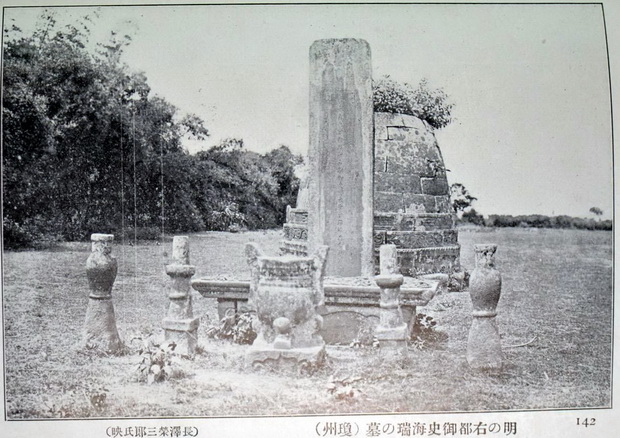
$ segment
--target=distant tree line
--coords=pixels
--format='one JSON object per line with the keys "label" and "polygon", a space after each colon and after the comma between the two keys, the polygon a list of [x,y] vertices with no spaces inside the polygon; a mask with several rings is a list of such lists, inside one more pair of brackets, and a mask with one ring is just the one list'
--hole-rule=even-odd
{"label": "distant tree line", "polygon": [[5,248],[27,247],[43,240],[83,240],[94,232],[109,232],[130,237],[157,237],[163,233],[275,227],[283,223],[286,205],[294,203],[298,184],[292,168],[302,160],[284,146],[263,155],[245,150],[241,140],[225,140],[220,145],[194,155],[187,153],[181,144],[184,137],[203,139],[209,135],[202,120],[194,115],[181,116],[176,108],[165,100],[152,94],[144,74],[131,72],[119,59],[130,38],[113,34],[109,43],[99,45],[95,53],[87,48],[90,16],[80,22],[60,28],[52,14],[45,14],[36,31],[27,36],[15,26],[4,28],[3,114],[3,242]]}
{"label": "distant tree line", "polygon": [[522,227],[545,228],[562,228],[575,229],[598,230],[612,230],[612,220],[606,220],[601,221],[590,218],[582,218],[563,215],[559,216],[531,215],[520,215],[516,216],[506,215],[489,215],[484,221],[484,226],[495,227]]}
{"label": "distant tree line", "polygon": [[590,218],[583,218],[564,215],[556,216],[536,215],[538,214],[511,216],[513,215],[490,215],[486,218],[482,215],[472,208],[465,212],[458,220],[459,223],[467,223],[480,226],[493,227],[520,227],[543,228],[585,229],[588,230],[612,230],[612,220],[597,220]]}
{"label": "distant tree line", "polygon": [[[598,220],[567,216],[566,215],[554,216],[536,215],[538,214],[513,216],[511,215],[490,215],[486,218],[472,207],[477,198],[471,195],[462,183],[453,183],[450,188],[451,200],[452,206],[457,216],[457,222],[463,224],[471,224],[479,226],[494,227],[518,227],[551,228],[583,229],[592,230],[612,230],[612,220]],[[597,207],[592,207],[589,211],[598,217],[602,215],[603,211]]]}

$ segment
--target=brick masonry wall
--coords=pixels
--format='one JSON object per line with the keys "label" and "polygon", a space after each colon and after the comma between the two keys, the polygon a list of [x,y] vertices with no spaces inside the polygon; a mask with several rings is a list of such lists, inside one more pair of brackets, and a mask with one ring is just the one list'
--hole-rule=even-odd
{"label": "brick masonry wall", "polygon": [[449,187],[442,155],[431,127],[416,117],[397,114],[375,113],[375,153],[374,184],[375,212],[395,212],[442,213],[453,213],[449,201]]}
{"label": "brick masonry wall", "polygon": [[374,235],[375,253],[381,244],[392,243],[397,246],[403,274],[410,275],[437,272],[451,272],[459,266],[459,248],[454,216],[449,197],[449,185],[442,156],[432,128],[425,122],[415,117],[401,114],[375,113],[375,143],[374,194],[375,210]]}

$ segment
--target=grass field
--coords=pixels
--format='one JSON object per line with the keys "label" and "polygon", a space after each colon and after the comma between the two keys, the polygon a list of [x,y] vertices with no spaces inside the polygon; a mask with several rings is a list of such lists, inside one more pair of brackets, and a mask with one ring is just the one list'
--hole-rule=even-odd
{"label": "grass field", "polygon": [[[163,269],[171,243],[140,242],[132,246],[117,242],[112,250],[120,265],[113,293],[119,331],[130,352],[120,357],[103,357],[76,350],[89,298],[84,266],[90,250],[89,243],[67,243],[45,251],[4,252],[3,261],[5,394],[7,418],[225,416],[397,412],[520,410],[610,406],[612,331],[612,232],[597,231],[533,229],[483,229],[460,232],[463,266],[473,269],[473,244],[486,242],[499,244],[496,260],[504,281],[497,319],[506,358],[503,371],[490,374],[470,371],[465,360],[467,334],[471,321],[471,304],[467,292],[440,295],[418,311],[435,317],[442,339],[422,349],[411,349],[406,359],[388,360],[376,348],[329,347],[326,368],[309,377],[256,374],[244,369],[243,356],[247,347],[205,337],[207,326],[216,323],[216,303],[193,292],[195,314],[201,316],[199,335],[200,354],[192,361],[182,361],[183,376],[150,386],[137,378],[139,341],[131,339],[161,336],[161,323],[168,301],[163,289]],[[249,239],[258,242],[266,252],[275,254],[281,234],[277,231],[239,233],[207,233],[191,235],[191,260],[197,267],[197,275],[248,274],[242,248]],[[329,382],[357,376],[362,379],[335,392],[328,391]]]}

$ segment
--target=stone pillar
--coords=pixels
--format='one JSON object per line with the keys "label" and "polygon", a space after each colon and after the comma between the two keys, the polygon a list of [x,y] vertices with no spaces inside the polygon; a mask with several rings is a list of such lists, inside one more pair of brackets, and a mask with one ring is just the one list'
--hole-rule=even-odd
{"label": "stone pillar", "polygon": [[408,333],[407,325],[404,321],[400,305],[400,287],[403,283],[404,279],[400,271],[397,259],[397,247],[392,244],[388,245],[382,245],[380,248],[380,275],[375,277],[376,284],[381,288],[380,309],[380,321],[375,333],[378,340],[380,348],[394,348],[406,352]]}
{"label": "stone pillar", "polygon": [[326,275],[337,276],[373,276],[373,120],[372,74],[370,48],[366,41],[357,39],[327,39],[314,42],[310,49],[310,117],[308,207],[308,232],[309,254],[324,244],[330,247],[330,256],[326,268]]}
{"label": "stone pillar", "polygon": [[475,369],[501,369],[503,358],[500,336],[495,319],[497,314],[496,309],[501,293],[501,276],[494,266],[494,255],[498,246],[494,244],[479,244],[474,246],[475,252],[476,266],[471,275],[469,290],[473,307],[473,319],[469,334],[467,348],[467,360],[470,366]]}
{"label": "stone pillar", "polygon": [[190,279],[195,273],[195,267],[190,265],[189,250],[189,238],[185,236],[174,236],[173,241],[172,264],[166,266],[166,273],[170,278],[167,288],[168,296],[170,302],[167,314],[163,321],[163,325],[166,341],[172,341],[177,344],[175,351],[181,355],[190,356],[194,355],[197,341],[197,329],[199,325],[199,319],[193,317]]}
{"label": "stone pillar", "polygon": [[91,234],[92,251],[86,262],[86,271],[90,290],[88,306],[83,330],[82,347],[99,349],[107,353],[119,353],[124,349],[118,333],[116,323],[111,291],[117,274],[117,260],[111,256],[111,246],[114,236],[110,234]]}

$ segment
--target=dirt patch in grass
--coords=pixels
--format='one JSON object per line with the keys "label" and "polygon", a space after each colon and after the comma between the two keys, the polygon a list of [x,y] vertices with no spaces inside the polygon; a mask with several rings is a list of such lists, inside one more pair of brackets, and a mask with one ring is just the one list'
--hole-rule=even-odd
{"label": "dirt patch in grass", "polygon": [[[463,266],[473,269],[473,243],[498,243],[497,265],[504,278],[497,320],[502,339],[506,364],[502,371],[493,374],[472,372],[465,361],[467,335],[471,320],[471,304],[467,293],[452,293],[439,296],[418,311],[433,317],[439,334],[410,349],[406,358],[390,358],[375,348],[329,347],[326,366],[311,376],[261,374],[244,369],[245,346],[207,338],[206,329],[217,321],[216,302],[193,292],[195,314],[200,316],[199,340],[200,352],[194,360],[182,360],[180,376],[162,383],[147,384],[138,377],[140,339],[162,336],[161,324],[168,302],[163,286],[167,279],[162,269],[169,259],[170,243],[140,242],[134,246],[117,244],[112,251],[120,265],[113,293],[119,333],[128,347],[128,355],[107,358],[77,349],[88,300],[84,263],[91,249],[88,243],[66,243],[44,251],[5,252],[3,258],[3,284],[6,410],[9,419],[34,418],[220,416],[500,410],[596,407],[610,406],[612,311],[612,233],[599,231],[565,230],[485,229],[460,232]],[[248,277],[243,248],[247,241],[257,241],[267,253],[277,253],[280,231],[236,233],[200,233],[191,236],[191,261],[198,267],[196,276],[224,274]]]}

